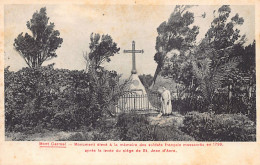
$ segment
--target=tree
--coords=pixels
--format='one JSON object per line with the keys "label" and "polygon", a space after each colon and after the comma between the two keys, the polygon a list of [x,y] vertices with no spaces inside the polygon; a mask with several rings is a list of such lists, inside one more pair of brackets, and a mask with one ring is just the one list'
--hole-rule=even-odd
{"label": "tree", "polygon": [[58,36],[60,36],[60,32],[58,30],[54,30],[55,25],[51,21],[49,24],[49,17],[47,17],[46,8],[44,7],[45,8],[41,8],[39,12],[37,11],[33,14],[32,19],[29,20],[26,25],[29,30],[31,31],[32,35],[31,35],[27,33],[26,32],[24,36],[22,32],[18,36],[14,41],[14,47],[23,58],[27,64],[30,68],[40,67],[43,63],[44,61],[49,60],[57,56],[58,55],[54,52],[62,45],[63,39]]}
{"label": "tree", "polygon": [[99,34],[94,34],[92,33],[90,37],[90,45],[89,43],[90,52],[83,55],[87,64],[86,71],[89,76],[90,86],[91,101],[91,105],[94,108],[97,115],[95,118],[100,118],[104,112],[110,116],[114,116],[113,108],[115,107],[120,96],[123,95],[128,82],[126,81],[122,84],[119,83],[120,76],[114,71],[108,71],[101,65],[105,62],[110,62],[111,60],[110,58],[119,52],[120,48],[118,48],[116,43],[115,43],[110,35],[102,35],[101,38]]}
{"label": "tree", "polygon": [[245,36],[240,36],[239,31],[236,27],[243,24],[244,20],[237,14],[228,21],[229,15],[231,13],[231,9],[228,5],[224,5],[219,8],[217,12],[213,11],[215,15],[210,27],[205,36],[199,44],[194,48],[192,53],[193,64],[193,71],[195,78],[197,81],[197,85],[202,93],[202,95],[209,105],[209,109],[212,109],[212,102],[218,88],[228,87],[229,95],[229,100],[231,100],[232,94],[232,87],[236,81],[239,71],[237,67],[242,54],[243,54],[243,45],[245,41]]}
{"label": "tree", "polygon": [[242,52],[242,60],[240,64],[239,63],[239,67],[241,71],[250,75],[256,76],[254,75],[255,73],[255,69],[256,65],[255,60],[255,41],[254,39],[253,43],[245,47],[244,52],[243,54]]}
{"label": "tree", "polygon": [[148,75],[144,74],[143,75],[139,75],[139,78],[142,83],[143,84],[145,88],[149,88],[149,86],[151,86],[153,81],[153,77],[149,74]]}
{"label": "tree", "polygon": [[256,109],[256,75],[255,54],[255,50],[256,52],[255,45],[255,41],[252,41],[254,42],[244,47],[237,49],[236,52],[239,52],[241,61],[240,62],[238,66],[238,71],[232,78],[232,85],[233,87],[231,92],[233,93],[233,97],[240,98],[246,106],[247,108],[247,115],[249,115],[251,119],[255,121]]}
{"label": "tree", "polygon": [[120,51],[120,48],[117,47],[117,45],[109,35],[102,35],[101,38],[99,34],[94,34],[92,33],[90,37],[90,41],[91,41],[89,45],[90,51],[87,58],[88,58],[94,62],[93,64],[98,68],[99,67],[106,61],[106,62],[110,62],[111,61],[110,57],[115,55],[116,54]]}
{"label": "tree", "polygon": [[[193,6],[189,6],[181,5],[182,6],[177,5],[174,10],[167,22],[166,21],[160,24],[158,28],[157,29],[158,35],[156,39],[156,53],[154,57],[155,62],[156,60],[157,66],[153,79],[154,83],[157,77],[157,76],[162,70],[164,66],[167,53],[175,49],[179,51],[181,56],[182,56],[183,61],[187,52],[195,43],[196,37],[199,33],[199,29],[196,25],[191,27],[194,21],[194,14],[186,10],[191,7]],[[172,73],[168,74],[168,72],[164,72],[163,76],[168,76]],[[175,76],[171,78],[176,78],[179,76]]]}
{"label": "tree", "polygon": [[[212,53],[210,57],[213,63],[213,65],[220,65],[224,62],[229,60],[230,56],[235,49],[233,48],[237,45],[243,45],[245,42],[245,35],[241,36],[240,35],[240,30],[236,28],[238,26],[243,24],[244,20],[244,19],[237,14],[231,18],[229,22],[227,22],[231,12],[231,8],[227,5],[224,5],[219,8],[217,12],[213,11],[215,15],[210,28],[207,32],[204,39],[204,43],[203,43],[199,46],[206,51],[207,51],[208,48],[211,52],[213,48],[214,53]],[[235,53],[238,55],[238,52]]]}
{"label": "tree", "polygon": [[229,76],[236,68],[238,64],[238,61],[234,60],[230,60],[230,61],[216,67],[212,67],[212,61],[208,58],[204,58],[206,59],[198,60],[193,62],[193,72],[195,76],[201,92],[203,97],[208,105],[209,106],[209,110],[212,110],[213,106],[213,99],[215,95],[217,89],[221,87],[223,83],[223,80]]}

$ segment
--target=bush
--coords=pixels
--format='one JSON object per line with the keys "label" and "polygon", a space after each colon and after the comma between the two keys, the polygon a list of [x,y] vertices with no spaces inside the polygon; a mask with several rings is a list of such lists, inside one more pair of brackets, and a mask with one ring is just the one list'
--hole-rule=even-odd
{"label": "bush", "polygon": [[148,129],[149,123],[147,119],[144,115],[138,115],[134,113],[128,113],[130,114],[124,113],[123,113],[118,116],[117,125],[116,125],[119,130],[119,136],[121,140],[126,141],[140,141],[151,140],[153,139],[148,132]]}
{"label": "bush", "polygon": [[191,98],[187,97],[185,98],[181,98],[173,100],[172,101],[172,110],[173,112],[177,112],[183,115],[184,115],[189,112],[194,111],[204,112],[207,111],[205,101],[201,98]]}
{"label": "bush", "polygon": [[127,141],[168,141],[187,141],[194,140],[193,138],[185,134],[181,131],[174,125],[170,126],[161,127],[157,125],[150,125],[150,124],[145,115],[143,115],[132,113],[123,113],[118,116],[117,126],[120,140]]}
{"label": "bush", "polygon": [[104,70],[87,73],[76,70],[72,71],[65,69],[54,69],[52,64],[47,66],[36,68],[24,68],[16,72],[9,71],[9,68],[5,68],[5,121],[6,131],[23,131],[28,129],[31,130],[37,127],[37,131],[40,128],[45,128],[49,129],[56,128],[60,130],[74,130],[83,126],[92,127],[96,127],[97,123],[105,114],[109,114],[109,108],[113,104],[117,103],[117,99],[121,94],[125,84],[119,86],[119,76],[115,72]]}
{"label": "bush", "polygon": [[89,75],[81,71],[72,71],[64,69],[54,69],[52,64],[48,66],[37,68],[24,68],[16,72],[9,71],[7,67],[5,70],[5,125],[7,131],[18,131],[31,130],[37,127],[53,129],[51,128],[57,128],[61,130],[70,130],[78,128],[81,126],[89,126],[96,122],[101,115],[99,107],[95,104],[91,104],[93,101],[92,93],[90,91]]}
{"label": "bush", "polygon": [[[253,93],[253,95],[250,99],[246,96],[241,95],[244,93],[240,92],[240,95],[234,95],[230,101],[228,97],[228,93],[216,93],[212,101],[212,109],[215,113],[220,114],[227,113],[231,114],[240,113],[248,116],[250,120],[256,122],[256,100],[255,93]],[[189,112],[196,111],[201,113],[206,112],[208,112],[208,108],[209,106],[207,102],[203,98],[198,96],[199,95],[196,95],[192,97],[180,98],[173,100],[172,101],[172,106],[173,112],[178,112],[183,115],[184,115]]]}
{"label": "bush", "polygon": [[188,134],[194,138],[199,141],[256,141],[256,127],[254,122],[248,119],[245,115],[239,114],[217,114],[209,113],[189,112],[185,117],[182,129],[182,131]]}
{"label": "bush", "polygon": [[154,138],[158,141],[192,141],[196,140],[192,137],[186,134],[177,128],[177,127],[173,125],[174,126],[167,126],[161,127],[157,127],[157,129],[155,133],[155,137],[157,138]]}

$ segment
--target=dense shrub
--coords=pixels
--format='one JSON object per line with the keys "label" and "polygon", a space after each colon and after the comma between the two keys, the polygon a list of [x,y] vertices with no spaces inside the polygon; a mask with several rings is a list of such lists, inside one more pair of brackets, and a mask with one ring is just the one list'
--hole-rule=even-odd
{"label": "dense shrub", "polygon": [[[256,120],[256,102],[255,93],[252,94],[254,94],[251,98],[245,97],[238,95],[233,96],[231,100],[228,99],[228,93],[216,93],[212,101],[212,112],[213,110],[216,114],[231,113],[229,114],[239,113],[243,114],[249,117],[249,119],[255,122]],[[196,97],[198,96],[194,97],[189,97],[176,99],[172,100],[172,104],[173,112],[178,112],[183,115],[184,115],[189,112],[195,111],[203,113],[204,112],[208,112],[208,105],[202,97]]]}
{"label": "dense shrub", "polygon": [[203,99],[184,98],[178,98],[180,99],[176,99],[172,100],[172,110],[173,112],[177,112],[183,115],[184,115],[189,112],[194,111],[204,112],[207,111],[205,104]]}
{"label": "dense shrub", "polygon": [[162,127],[157,125],[150,125],[150,124],[145,115],[143,115],[132,113],[123,113],[118,116],[117,127],[120,139],[120,140],[129,141],[189,141],[194,140],[193,138],[185,134],[181,131],[174,125],[170,126],[166,126]]}
{"label": "dense shrub", "polygon": [[155,134],[156,140],[159,141],[192,141],[196,140],[192,137],[186,134],[179,129],[175,126],[174,125],[172,126],[167,126],[161,127],[157,127]]}
{"label": "dense shrub", "polygon": [[245,115],[239,114],[219,114],[209,113],[189,112],[185,117],[182,130],[184,132],[195,138],[196,140],[201,141],[256,141],[256,127],[254,122],[248,119]]}
{"label": "dense shrub", "polygon": [[52,64],[48,66],[37,68],[24,68],[16,72],[10,72],[7,67],[5,71],[5,125],[7,131],[23,131],[27,129],[31,130],[35,128],[50,128],[48,129],[56,128],[62,130],[73,130],[83,126],[88,126],[95,127],[96,123],[101,117],[111,101],[109,98],[113,96],[111,90],[115,88],[115,84],[118,79],[113,79],[116,77],[116,73],[105,71],[106,75],[105,79],[102,83],[94,81],[90,74],[88,74],[83,71],[72,71],[64,69],[54,69]]}
{"label": "dense shrub", "polygon": [[243,97],[243,95],[236,95],[231,98],[231,100],[229,100],[228,93],[220,93],[216,94],[213,100],[213,106],[214,104],[213,110],[217,113],[238,113],[247,114],[254,113],[256,112],[254,107],[251,106],[251,104],[254,105],[255,103],[255,96],[250,99],[247,97]]}
{"label": "dense shrub", "polygon": [[154,138],[149,134],[148,129],[149,123],[147,119],[144,115],[138,115],[134,113],[128,113],[130,114],[124,113],[123,113],[118,116],[117,126],[119,129],[119,136],[121,140],[130,141],[136,141],[140,140],[141,141],[147,140],[151,140]]}

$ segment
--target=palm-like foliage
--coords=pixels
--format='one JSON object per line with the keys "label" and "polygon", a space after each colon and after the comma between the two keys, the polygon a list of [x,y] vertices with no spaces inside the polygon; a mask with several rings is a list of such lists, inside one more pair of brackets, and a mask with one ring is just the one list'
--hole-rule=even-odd
{"label": "palm-like foliage", "polygon": [[238,60],[237,59],[233,59],[229,60],[226,62],[213,67],[212,65],[212,61],[208,58],[204,58],[206,59],[196,60],[193,63],[193,71],[199,85],[199,88],[204,98],[208,103],[211,109],[213,99],[216,93],[217,89],[221,87],[223,83],[223,80],[227,78],[236,68],[238,64]]}

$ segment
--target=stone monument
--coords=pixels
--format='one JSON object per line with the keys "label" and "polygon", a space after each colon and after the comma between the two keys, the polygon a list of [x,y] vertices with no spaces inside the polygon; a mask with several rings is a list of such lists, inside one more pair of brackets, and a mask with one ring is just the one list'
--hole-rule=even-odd
{"label": "stone monument", "polygon": [[132,55],[132,66],[131,75],[129,79],[130,83],[128,88],[127,89],[129,90],[129,94],[127,94],[121,98],[120,97],[118,105],[119,111],[126,110],[144,110],[153,109],[153,108],[148,99],[148,96],[146,92],[145,88],[139,78],[137,73],[136,64],[135,54],[138,53],[144,53],[144,51],[142,50],[135,50],[135,41],[132,41],[132,50],[124,50],[124,53],[131,53]]}

